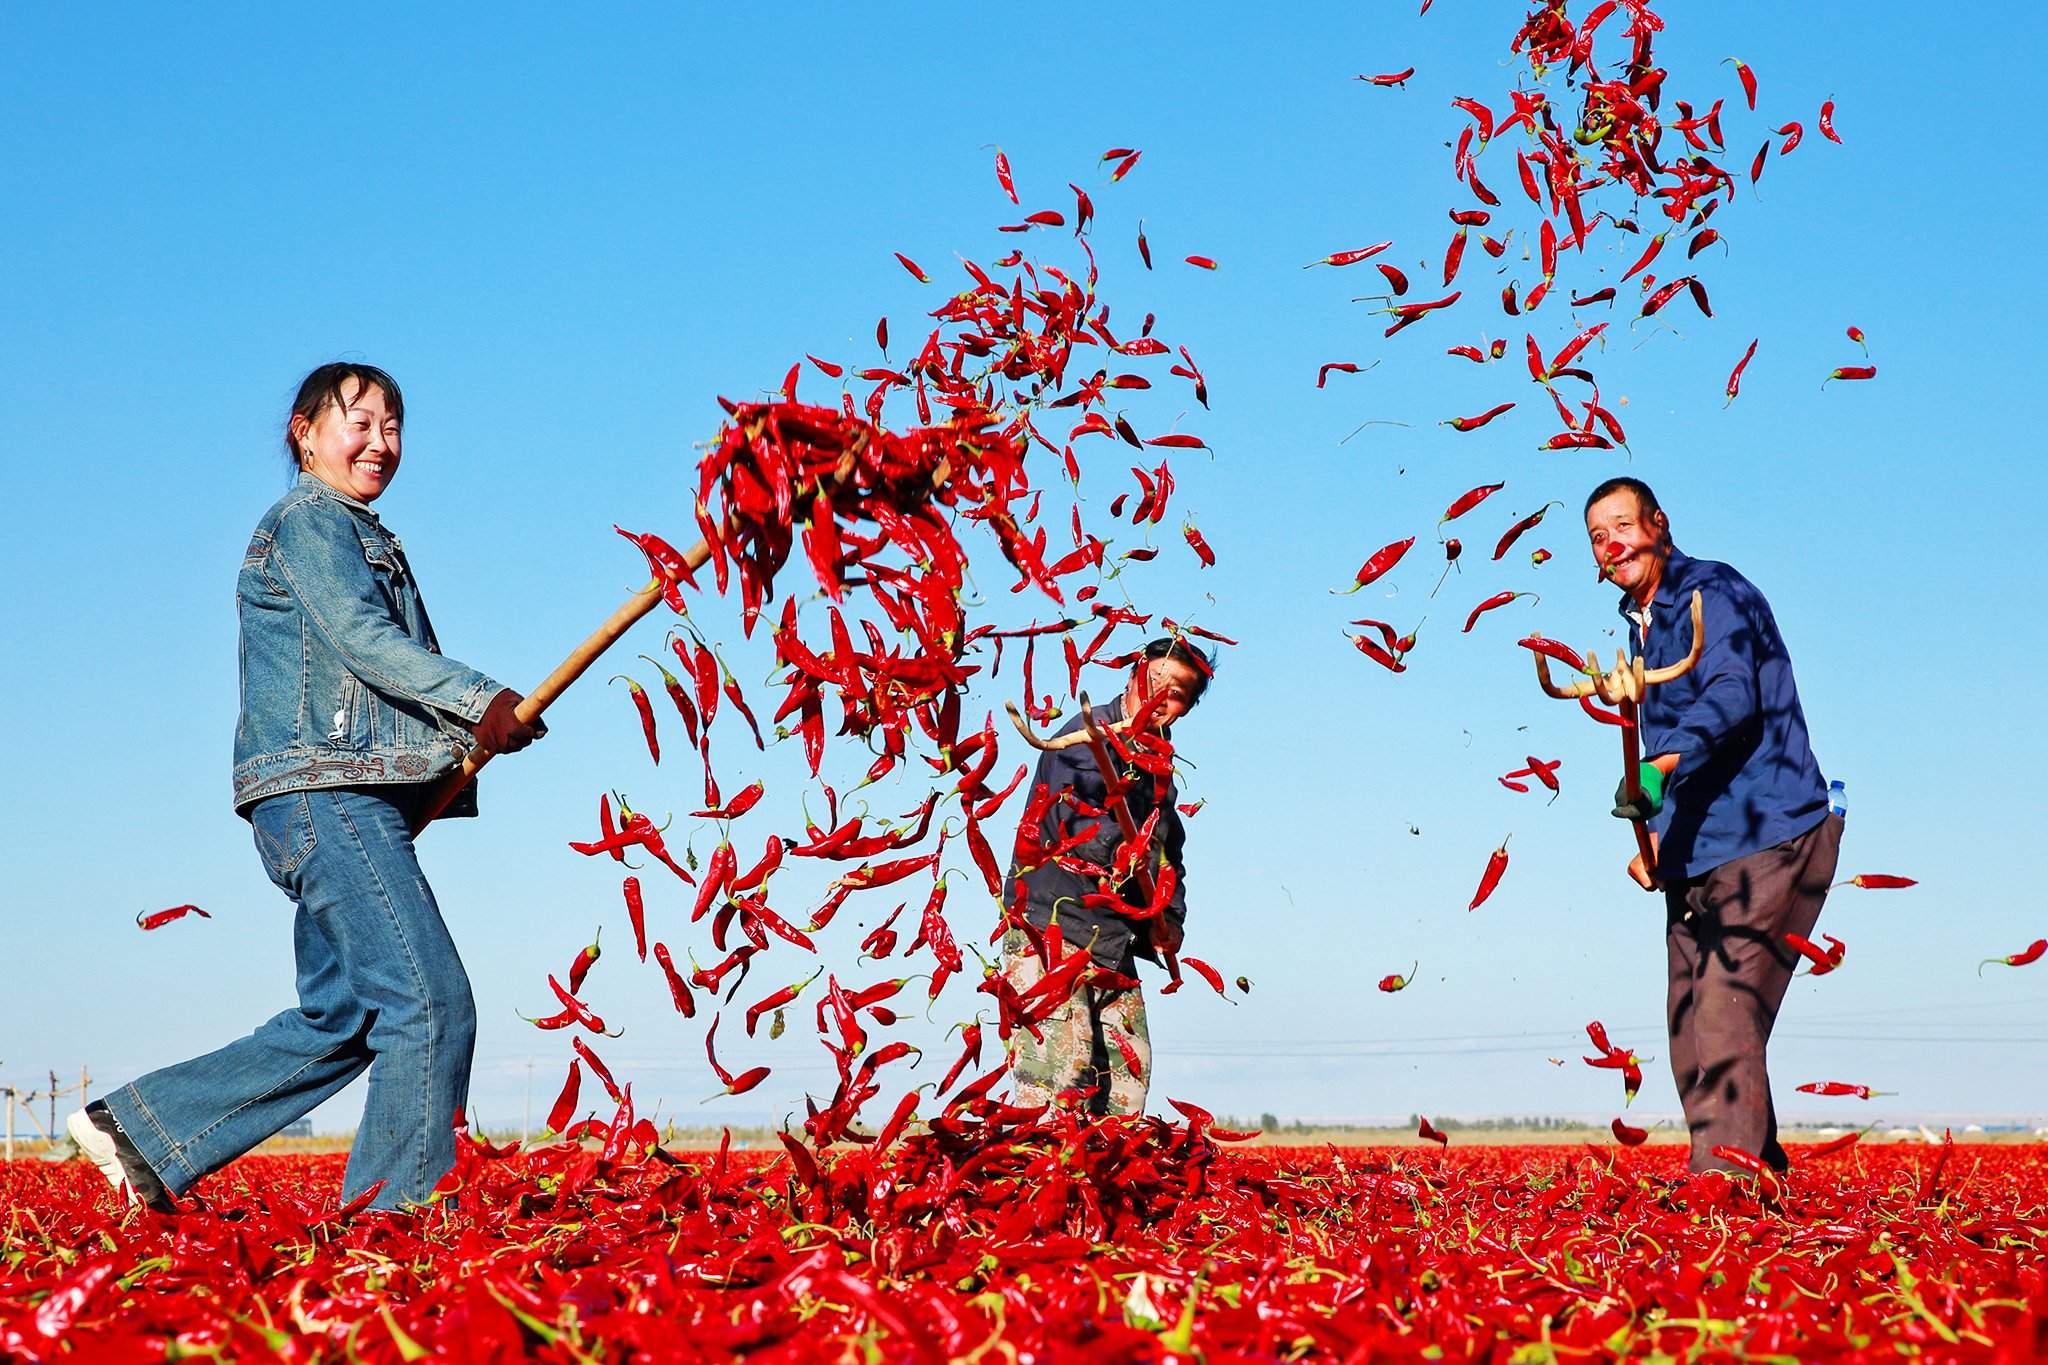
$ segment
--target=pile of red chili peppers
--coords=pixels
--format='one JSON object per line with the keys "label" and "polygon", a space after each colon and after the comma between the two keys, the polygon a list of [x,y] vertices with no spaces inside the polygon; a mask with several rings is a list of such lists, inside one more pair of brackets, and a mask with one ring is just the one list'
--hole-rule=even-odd
{"label": "pile of red chili peppers", "polygon": [[926,1130],[831,1152],[667,1152],[648,1123],[622,1113],[585,1144],[561,1142],[513,1155],[464,1140],[460,1198],[414,1220],[335,1210],[341,1156],[245,1158],[192,1213],[118,1212],[89,1166],[20,1162],[0,1174],[10,1225],[0,1276],[0,1357],[33,1362],[81,1359],[475,1360],[962,1360],[1560,1359],[1669,1359],[1744,1355],[1804,1359],[2032,1360],[2048,1349],[2048,1162],[2039,1146],[1794,1148],[1794,1172],[1775,1186],[1680,1176],[1681,1152],[1670,1146],[1321,1151],[1221,1146],[1208,1114],[1182,1103],[1182,1123],[1021,1113],[985,1097],[955,1103]]}

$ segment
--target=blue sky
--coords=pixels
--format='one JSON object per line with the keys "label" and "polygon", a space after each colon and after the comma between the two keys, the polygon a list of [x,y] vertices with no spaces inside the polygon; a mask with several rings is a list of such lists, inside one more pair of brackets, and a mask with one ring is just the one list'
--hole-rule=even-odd
{"label": "blue sky", "polygon": [[[261,7],[207,7],[168,30],[128,6],[18,16],[0,82],[7,535],[5,887],[16,964],[0,1019],[0,1079],[91,1067],[103,1086],[227,1041],[290,1002],[289,915],[226,800],[235,695],[233,575],[249,527],[285,483],[278,433],[297,378],[335,355],[381,363],[407,388],[406,466],[380,510],[405,540],[448,652],[518,686],[538,678],[635,583],[615,520],[686,535],[692,448],[717,430],[716,397],[763,394],[803,352],[870,364],[878,315],[912,338],[964,254],[987,263],[1015,242],[993,227],[1091,190],[1105,298],[1126,327],[1147,310],[1203,364],[1214,411],[1155,393],[1149,423],[1200,431],[1215,453],[1176,459],[1181,498],[1221,557],[1199,575],[1169,523],[1136,597],[1242,639],[1187,725],[1192,951],[1256,985],[1233,1006],[1197,989],[1154,1003],[1155,1095],[1299,1117],[1615,1112],[1609,1080],[1570,1061],[1588,1018],[1661,1059],[1661,911],[1621,877],[1628,833],[1607,815],[1615,736],[1537,694],[1514,637],[1530,627],[1586,644],[1613,621],[1572,516],[1593,481],[1626,469],[1655,484],[1689,553],[1731,561],[1769,595],[1792,651],[1818,759],[1851,797],[1843,870],[1916,875],[1911,892],[1837,892],[1821,924],[1851,944],[1845,971],[1792,988],[1772,1056],[1784,1117],[2044,1116],[2007,1078],[2041,1034],[2042,972],[1973,969],[2048,932],[2030,855],[2029,783],[2045,744],[2023,715],[2043,662],[2033,521],[2045,490],[2025,394],[2039,387],[2038,187],[2014,171],[2009,137],[2038,103],[2039,17],[2010,19],[1997,43],[1902,9],[1734,4],[1673,14],[1658,47],[1677,97],[1730,99],[1730,167],[1785,118],[1808,123],[1806,142],[1715,219],[1731,249],[1701,258],[1717,317],[1630,328],[1622,310],[1592,358],[1635,454],[1537,454],[1546,426],[1512,371],[1444,358],[1445,344],[1523,331],[1489,302],[1496,263],[1470,252],[1464,305],[1386,342],[1364,303],[1378,276],[1301,264],[1387,237],[1424,298],[1448,233],[1455,94],[1504,103],[1518,6],[1444,2],[1420,19],[1409,5],[1060,11],[798,8],[767,32],[728,7],[571,14],[537,6],[285,16]],[[694,802],[687,767],[649,768],[623,694],[594,677],[557,705],[546,743],[492,768],[482,819],[435,830],[422,856],[471,969],[483,1018],[474,1103],[488,1122],[519,1122],[530,1059],[543,1109],[567,1054],[517,1021],[598,923],[608,924],[593,1002],[630,1031],[606,1053],[683,1122],[768,1120],[829,1080],[806,1030],[720,1056],[778,1065],[758,1095],[709,1106],[698,1030],[669,1015],[657,971],[632,961],[613,876],[566,851],[608,786],[656,812]],[[1338,633],[1346,617],[1428,615],[1421,646],[1399,679],[1358,658]],[[1458,491],[1502,479],[1508,486],[1469,521],[1467,562],[1432,603],[1432,525]],[[1555,496],[1568,503],[1528,539],[1556,561],[1484,560],[1506,522]],[[1416,559],[1367,593],[1331,598],[1370,549],[1415,533]],[[1553,807],[1493,783],[1528,752],[1565,760]],[[776,790],[744,838],[794,809],[793,763],[720,750]],[[1861,1080],[1901,1094],[1864,1108],[1788,1095],[1809,1079]],[[1510,873],[1482,911],[1464,910],[1487,853],[1512,830]],[[1855,354],[1846,324],[1869,334],[1878,381],[1818,387]],[[1460,636],[1462,612],[1498,587],[1542,591]],[[144,936],[135,913],[188,900],[215,914]],[[1524,406],[1468,436],[1436,424],[1512,397]],[[1112,144],[1145,150],[1136,172],[1112,186],[1096,155]],[[1761,340],[1738,403],[1723,411],[1721,385],[1752,336]],[[1083,483],[1093,512],[1126,481],[1107,455]],[[1740,109],[1730,52],[1760,73],[1760,113]],[[1014,162],[1024,207],[1011,209],[990,169],[998,143]],[[1636,1112],[1676,1111],[1660,1061]],[[1480,166],[1512,208],[1514,171],[1503,148]],[[1819,139],[1812,115],[1833,94],[1845,146]],[[359,1089],[315,1116],[323,1129],[353,1125]],[[1372,89],[1351,77],[1414,65],[1406,89]],[[1371,982],[1420,960],[1417,985],[1386,997]],[[941,1001],[930,1036],[973,1009],[962,990]],[[1572,268],[1625,270],[1612,237]],[[1380,362],[1315,390],[1318,364]],[[1132,242],[1142,217],[1160,268],[1144,272]],[[1570,316],[1550,303],[1539,336],[1555,347]],[[891,259],[902,250],[938,280],[920,288]],[[859,935],[848,926],[826,955],[845,970]],[[704,625],[737,648],[736,611]],[[984,922],[955,895],[961,937]]]}

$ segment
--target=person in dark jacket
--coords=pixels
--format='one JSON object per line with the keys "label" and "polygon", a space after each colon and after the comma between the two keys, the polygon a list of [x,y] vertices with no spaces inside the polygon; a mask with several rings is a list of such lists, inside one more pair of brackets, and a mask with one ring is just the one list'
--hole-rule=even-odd
{"label": "person in dark jacket", "polygon": [[1692,670],[1649,691],[1640,709],[1643,759],[1638,802],[1618,791],[1614,815],[1649,820],[1653,834],[1654,867],[1637,855],[1627,869],[1640,886],[1665,893],[1668,978],[1667,1013],[1672,1069],[1691,1135],[1691,1170],[1738,1170],[1714,1149],[1737,1148],[1782,1171],[1789,1163],[1778,1137],[1764,1050],[1798,959],[1784,935],[1811,936],[1835,871],[1843,827],[1811,750],[1790,660],[1769,605],[1756,587],[1727,564],[1688,557],[1673,546],[1668,518],[1651,490],[1639,480],[1617,477],[1593,489],[1584,516],[1595,560],[1624,593],[1618,607],[1648,668],[1680,662],[1693,646],[1688,601],[1696,589],[1703,598],[1703,651]]}
{"label": "person in dark jacket", "polygon": [[[1003,896],[1013,918],[1003,948],[1004,974],[1019,995],[1031,989],[1048,970],[1042,946],[1055,936],[1063,952],[1087,952],[1097,966],[1127,977],[1131,984],[1112,989],[1080,984],[1038,1027],[1039,1037],[1020,1027],[1009,1036],[1017,1105],[1048,1103],[1067,1093],[1098,1115],[1142,1113],[1150,1074],[1150,1047],[1142,991],[1135,981],[1138,957],[1158,963],[1180,947],[1186,912],[1186,878],[1182,859],[1184,830],[1173,783],[1129,768],[1124,799],[1138,829],[1153,821],[1150,847],[1142,852],[1159,909],[1137,917],[1102,902],[1107,898],[1151,911],[1135,871],[1119,885],[1088,869],[1115,866],[1124,837],[1115,815],[1105,807],[1106,786],[1090,745],[1076,742],[1041,753]],[[1162,638],[1141,650],[1121,698],[1093,709],[1097,727],[1119,727],[1150,709],[1146,727],[1162,735],[1200,701],[1213,671],[1210,659],[1180,639]],[[1078,715],[1053,738],[1055,744],[1084,730]]]}

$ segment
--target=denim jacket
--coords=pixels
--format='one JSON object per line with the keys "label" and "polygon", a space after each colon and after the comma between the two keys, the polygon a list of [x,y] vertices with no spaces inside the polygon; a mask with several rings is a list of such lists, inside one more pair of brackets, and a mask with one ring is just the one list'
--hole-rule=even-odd
{"label": "denim jacket", "polygon": [[[476,670],[442,656],[399,541],[367,505],[337,491],[307,472],[263,517],[246,550],[237,585],[241,702],[234,747],[233,806],[246,818],[252,805],[270,796],[320,787],[431,783],[458,766],[473,741],[470,732],[501,685]],[[474,784],[446,814],[475,814]]]}

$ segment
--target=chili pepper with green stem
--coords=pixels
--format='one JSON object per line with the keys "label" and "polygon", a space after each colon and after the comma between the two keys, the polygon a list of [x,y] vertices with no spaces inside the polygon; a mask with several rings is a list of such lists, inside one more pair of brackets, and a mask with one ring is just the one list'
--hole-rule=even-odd
{"label": "chili pepper with green stem", "polygon": [[1470,633],[1480,616],[1489,611],[1502,607],[1522,596],[1529,596],[1541,601],[1534,592],[1520,592],[1504,590],[1482,601],[1471,610],[1462,629],[1462,633]]}
{"label": "chili pepper with green stem", "polygon": [[1468,910],[1475,910],[1494,893],[1508,866],[1507,842],[1512,838],[1510,833],[1490,856]]}
{"label": "chili pepper with green stem", "polygon": [[568,975],[568,987],[571,992],[579,992],[591,968],[601,955],[601,925],[591,943],[582,948],[572,962]]}
{"label": "chili pepper with green stem", "polygon": [[1419,960],[1411,966],[1409,974],[1390,974],[1381,978],[1377,983],[1377,989],[1386,993],[1394,993],[1402,990],[1412,983],[1416,972],[1419,968]]}
{"label": "chili pepper with green stem", "polygon": [[1513,524],[1501,537],[1492,556],[1493,561],[1499,561],[1524,533],[1541,523],[1550,508],[1561,504],[1555,499],[1536,511]]}
{"label": "chili pepper with green stem", "polygon": [[1981,978],[1983,966],[1998,963],[2012,967],[2018,967],[2030,965],[2042,959],[2043,955],[2048,953],[2048,939],[2038,939],[2018,953],[2000,957],[1988,958],[1979,964],[1978,973]]}
{"label": "chili pepper with green stem", "polygon": [[196,905],[185,904],[149,913],[139,913],[137,917],[137,925],[145,931],[154,930],[191,914],[196,914],[203,918],[211,918],[210,914]]}

